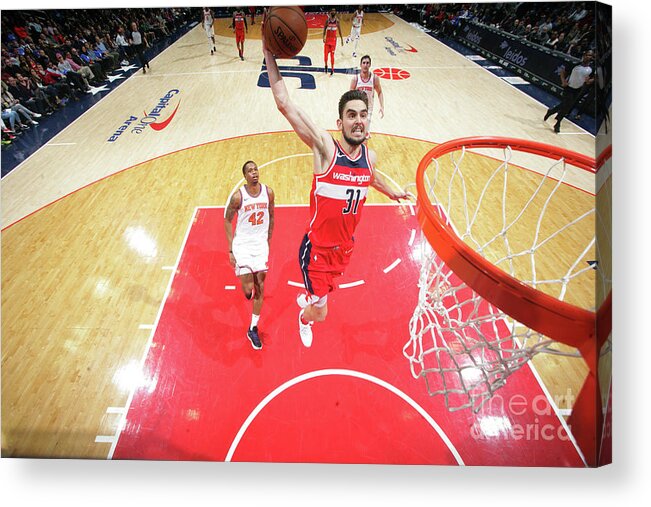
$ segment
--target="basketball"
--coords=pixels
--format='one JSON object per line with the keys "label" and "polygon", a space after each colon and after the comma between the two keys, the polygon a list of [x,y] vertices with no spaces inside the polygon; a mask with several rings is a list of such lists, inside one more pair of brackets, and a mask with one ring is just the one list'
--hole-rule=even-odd
{"label": "basketball", "polygon": [[303,12],[301,8],[297,6],[275,6],[270,8],[264,22],[263,35],[267,48],[278,58],[290,58],[298,54],[304,46],[307,38],[307,23]]}

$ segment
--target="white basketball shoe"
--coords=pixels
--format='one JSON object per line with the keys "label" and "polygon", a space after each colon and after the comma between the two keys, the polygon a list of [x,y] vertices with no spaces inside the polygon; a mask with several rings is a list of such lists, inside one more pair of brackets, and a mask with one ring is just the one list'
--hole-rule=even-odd
{"label": "white basketball shoe", "polygon": [[311,347],[313,336],[312,327],[313,323],[303,324],[302,319],[303,314],[304,310],[301,310],[298,317],[300,338],[304,346],[308,348]]}

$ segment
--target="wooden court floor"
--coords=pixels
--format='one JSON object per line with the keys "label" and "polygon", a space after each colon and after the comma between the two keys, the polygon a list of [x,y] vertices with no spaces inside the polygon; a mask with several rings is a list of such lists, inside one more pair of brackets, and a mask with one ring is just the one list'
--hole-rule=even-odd
{"label": "wooden court floor", "polygon": [[[42,456],[107,458],[111,443],[96,441],[96,436],[114,434],[121,421],[119,411],[107,412],[106,407],[123,407],[128,399],[122,375],[141,360],[162,301],[193,209],[204,206],[222,206],[241,178],[241,163],[252,158],[262,167],[262,181],[275,188],[277,204],[307,205],[311,177],[310,154],[277,111],[269,89],[259,85],[263,71],[257,23],[250,29],[245,48],[245,61],[239,61],[233,35],[217,20],[217,55],[211,56],[205,34],[199,25],[152,61],[150,73],[135,74],[2,180],[2,456]],[[401,188],[413,182],[418,161],[435,144],[459,137],[486,135],[531,139],[594,155],[595,137],[568,123],[560,137],[542,119],[546,107],[393,15],[369,14],[357,53],[372,55],[374,68],[405,69],[409,79],[383,81],[386,117],[373,119],[371,147],[379,153],[378,168]],[[337,98],[348,88],[351,75],[340,72],[331,77],[318,71],[323,57],[321,38],[311,36],[301,54],[303,61],[288,62],[292,72],[307,74],[314,89],[299,89],[299,78],[286,78],[293,98],[320,126],[335,130]],[[562,408],[566,392],[577,393],[586,373],[582,360],[554,358],[535,362],[544,383]],[[563,193],[570,213],[595,206],[595,175],[574,170]],[[346,47],[337,49],[335,67],[354,70],[358,64]],[[168,118],[174,116],[164,129],[156,130],[148,124]],[[368,203],[388,203],[384,197],[371,191]],[[534,167],[523,178],[535,182],[539,178]],[[341,27],[345,37],[350,29],[346,20]]]}

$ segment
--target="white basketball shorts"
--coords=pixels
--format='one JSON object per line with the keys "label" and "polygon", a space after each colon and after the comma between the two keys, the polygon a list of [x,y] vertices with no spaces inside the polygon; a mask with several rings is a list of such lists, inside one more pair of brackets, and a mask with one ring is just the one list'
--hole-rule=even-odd
{"label": "white basketball shorts", "polygon": [[247,274],[268,271],[268,256],[269,252],[268,247],[268,243],[265,242],[263,248],[259,248],[253,249],[249,247],[233,245],[233,254],[235,258],[235,272],[236,276],[241,276]]}

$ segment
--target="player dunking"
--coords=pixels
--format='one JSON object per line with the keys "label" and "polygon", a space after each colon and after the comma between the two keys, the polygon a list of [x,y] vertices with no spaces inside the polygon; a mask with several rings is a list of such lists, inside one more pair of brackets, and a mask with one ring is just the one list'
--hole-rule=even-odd
{"label": "player dunking", "polygon": [[373,110],[374,98],[375,93],[377,93],[380,106],[379,109],[380,118],[383,118],[384,112],[384,97],[379,77],[371,72],[371,58],[368,54],[361,58],[360,65],[361,70],[359,74],[353,77],[350,86],[350,90],[360,90],[367,94],[368,102],[368,115],[367,140],[371,137],[370,132],[370,128]]}
{"label": "player dunking", "polygon": [[327,20],[324,25],[323,35],[324,49],[324,72],[328,73],[328,56],[330,56],[331,66],[330,75],[333,75],[334,70],[335,52],[337,40],[337,32],[338,34],[343,46],[343,39],[339,20],[336,15],[337,13],[334,8],[330,10]]}
{"label": "player dunking", "polygon": [[248,25],[243,10],[236,10],[233,15],[232,27],[235,33],[236,37],[236,43],[240,59],[243,61],[244,50],[245,30],[248,32]]}
{"label": "player dunking", "polygon": [[358,43],[361,36],[361,28],[363,23],[363,19],[364,15],[363,6],[359,5],[357,9],[352,16],[352,23],[350,35],[346,38],[346,45],[350,42],[354,42],[354,47],[352,57],[356,57],[357,53],[356,52]]}
{"label": "player dunking", "polygon": [[202,21],[204,29],[208,38],[209,43],[211,47],[211,56],[216,52],[215,41],[214,29],[213,25],[214,19],[211,9],[207,7],[203,7]]}
{"label": "player dunking", "polygon": [[[242,169],[246,182],[232,197],[226,210],[224,226],[229,250],[229,260],[241,282],[243,291],[247,299],[253,298],[252,320],[247,335],[254,349],[259,350],[262,346],[257,327],[263,302],[264,292],[264,283],[268,266],[269,247],[274,226],[274,207],[275,199],[273,189],[259,182],[259,171],[255,162],[247,160]],[[233,237],[232,220],[237,213],[237,221],[234,239]]]}
{"label": "player dunking", "polygon": [[316,126],[306,114],[292,102],[273,55],[267,49],[263,39],[263,50],[272,92],[278,109],[283,114],[299,137],[313,152],[313,181],[310,196],[310,219],[299,250],[299,262],[307,293],[300,295],[297,301],[301,309],[298,316],[300,339],[307,348],[312,344],[312,323],[325,320],[327,313],[327,295],[334,290],[335,277],[342,275],[348,264],[354,248],[353,234],[360,220],[369,185],[394,200],[407,199],[407,194],[403,190],[396,191],[390,188],[374,168],[377,158],[376,153],[365,146],[367,119],[367,96],[362,92],[355,90],[344,93],[339,102],[339,118],[336,124],[343,138],[337,141],[325,130]]}

